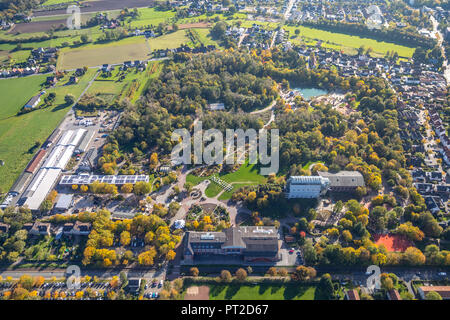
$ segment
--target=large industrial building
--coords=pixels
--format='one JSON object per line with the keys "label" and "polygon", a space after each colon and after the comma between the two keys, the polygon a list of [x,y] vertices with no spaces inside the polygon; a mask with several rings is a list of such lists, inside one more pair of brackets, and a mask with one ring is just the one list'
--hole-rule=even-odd
{"label": "large industrial building", "polygon": [[287,180],[286,191],[286,196],[288,199],[299,198],[317,198],[321,195],[326,193],[330,184],[330,179],[319,176],[292,176]]}
{"label": "large industrial building", "polygon": [[38,210],[41,204],[44,200],[55,184],[60,174],[64,170],[72,155],[76,147],[78,146],[86,132],[85,128],[84,129],[70,130],[65,131],[39,170],[22,196],[24,206],[28,206],[29,209],[34,210]]}
{"label": "large industrial building", "polygon": [[196,257],[205,257],[208,259],[218,257],[225,261],[226,257],[241,259],[246,262],[274,262],[280,260],[278,235],[276,227],[245,226],[243,227],[233,227],[225,229],[221,232],[186,232],[184,240],[184,249],[183,253],[185,262],[189,263],[194,262]]}

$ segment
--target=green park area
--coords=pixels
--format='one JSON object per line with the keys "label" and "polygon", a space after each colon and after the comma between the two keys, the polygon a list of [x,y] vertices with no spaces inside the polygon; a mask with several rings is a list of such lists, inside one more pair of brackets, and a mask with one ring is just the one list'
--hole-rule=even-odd
{"label": "green park area", "polygon": [[28,100],[43,89],[42,84],[45,82],[46,76],[42,75],[31,76],[22,78],[4,79],[0,80],[0,96],[3,97],[0,109],[0,159],[4,161],[4,165],[0,167],[0,189],[7,191],[12,185],[37,151],[35,146],[37,143],[42,144],[65,116],[70,107],[65,103],[64,98],[66,94],[70,93],[77,98],[87,86],[89,82],[94,76],[95,70],[88,70],[86,74],[82,76],[77,84],[67,85],[70,74],[61,79],[55,87],[46,91],[43,98],[52,92],[56,94],[55,99],[51,105],[25,114],[17,115]]}
{"label": "green park area", "polygon": [[[230,199],[234,191],[242,187],[249,185],[253,185],[262,184],[267,181],[267,177],[260,175],[258,166],[255,164],[249,164],[247,160],[239,169],[231,173],[217,175],[220,179],[232,185],[233,188],[229,191],[225,191],[220,195],[219,200],[225,200]],[[212,198],[216,196],[224,189],[216,183],[211,180],[210,184],[208,186],[205,191],[206,196]],[[194,175],[190,174],[186,177],[186,181],[196,185],[205,180],[211,178],[211,176],[203,177],[198,177]]]}
{"label": "green park area", "polygon": [[287,284],[281,285],[270,284],[248,285],[231,284],[227,285],[217,284],[219,285],[209,285],[210,289],[210,294],[209,296],[210,300],[320,300],[321,296],[319,291],[316,286],[310,286],[295,284]]}

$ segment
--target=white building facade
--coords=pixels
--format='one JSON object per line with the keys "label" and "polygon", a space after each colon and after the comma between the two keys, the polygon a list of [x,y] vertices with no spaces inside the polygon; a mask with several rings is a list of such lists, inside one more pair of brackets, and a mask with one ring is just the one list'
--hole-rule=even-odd
{"label": "white building facade", "polygon": [[325,193],[328,189],[330,182],[328,178],[317,176],[291,176],[287,181],[286,192],[286,196],[288,199],[301,198],[317,198],[321,195]]}

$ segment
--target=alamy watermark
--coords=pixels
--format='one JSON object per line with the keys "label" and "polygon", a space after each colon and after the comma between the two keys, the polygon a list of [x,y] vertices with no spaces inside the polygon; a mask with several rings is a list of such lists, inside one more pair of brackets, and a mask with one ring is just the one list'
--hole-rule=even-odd
{"label": "alamy watermark", "polygon": [[75,5],[71,5],[67,7],[66,13],[71,15],[67,18],[67,26],[70,30],[79,29],[81,28],[81,12],[80,7],[79,7]]}
{"label": "alamy watermark", "polygon": [[367,269],[366,274],[370,274],[370,275],[367,279],[366,284],[367,288],[368,288],[373,291],[375,289],[380,289],[381,285],[381,270],[379,266],[375,265],[370,265]]}
{"label": "alamy watermark", "polygon": [[69,291],[70,290],[76,290],[80,289],[81,277],[81,271],[79,266],[75,265],[70,265],[66,270],[66,274],[68,275],[70,274],[66,281],[66,285]]}
{"label": "alamy watermark", "polygon": [[[210,129],[203,131],[202,122],[198,121],[194,126],[194,130],[193,139],[188,129],[177,129],[172,133],[171,140],[179,142],[171,151],[171,157],[172,165],[187,164],[205,164],[209,165],[220,164],[245,164],[246,158],[248,148],[248,164],[260,164],[260,175],[277,174],[279,167],[279,129],[260,129],[258,133],[255,129],[248,129],[245,131],[242,129],[226,129],[225,134],[225,144],[223,134],[219,129]],[[268,146],[269,142],[268,131],[270,131],[270,149]],[[224,158],[224,144],[226,147],[226,154]],[[193,155],[192,152],[192,143],[193,145]]]}

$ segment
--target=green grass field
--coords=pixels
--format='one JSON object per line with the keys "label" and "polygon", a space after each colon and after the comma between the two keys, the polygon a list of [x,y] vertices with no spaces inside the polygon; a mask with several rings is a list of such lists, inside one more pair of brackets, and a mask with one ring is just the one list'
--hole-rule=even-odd
{"label": "green grass field", "polygon": [[187,44],[190,40],[187,36],[186,34],[186,30],[178,30],[178,31],[171,33],[158,37],[149,39],[150,47],[152,51],[156,50],[165,49],[170,49],[179,47],[183,44]]}
{"label": "green grass field", "polygon": [[145,60],[149,58],[150,52],[145,40],[144,37],[132,37],[111,43],[103,44],[91,44],[78,48],[65,48],[61,50],[58,60],[57,67],[60,70],[64,70],[77,68],[85,66],[97,66],[108,63],[109,64],[122,63],[128,60]]}
{"label": "green grass field", "polygon": [[[246,162],[236,171],[232,173],[226,174],[220,174],[220,179],[233,184],[233,189],[230,191],[222,193],[218,200],[225,200],[230,199],[233,192],[241,187],[249,185],[253,185],[262,184],[267,181],[267,177],[260,175],[257,165]],[[212,181],[205,190],[205,195],[211,198],[217,196],[223,189],[219,185]],[[185,180],[195,185],[211,177],[199,177],[189,174]]]}
{"label": "green grass field", "polygon": [[[75,2],[76,1],[70,0],[48,0],[44,2],[43,5],[46,6],[59,4]],[[83,0],[82,0],[78,2],[83,2]]]}
{"label": "green grass field", "polygon": [[131,19],[125,20],[129,26],[133,28],[137,28],[149,26],[151,25],[156,26],[164,22],[169,22],[171,18],[175,18],[176,12],[174,11],[160,11],[154,8],[142,8],[138,10],[140,16],[136,19]]}
{"label": "green grass field", "polygon": [[201,43],[206,46],[210,45],[214,45],[217,47],[219,46],[217,42],[211,38],[211,37],[209,34],[210,29],[208,28],[194,28],[196,29],[191,29],[193,33],[195,33],[198,37]]}
{"label": "green grass field", "polygon": [[[0,188],[4,191],[8,190],[34,155],[34,152],[30,153],[35,142],[39,140],[42,144],[63,118],[69,109],[65,104],[64,97],[67,93],[72,93],[75,97],[79,96],[92,78],[96,70],[89,70],[80,80],[79,84],[64,86],[58,86],[47,91],[47,93],[56,92],[56,98],[53,106],[44,109],[36,110],[26,114],[18,116],[16,114],[31,97],[39,93],[41,89],[41,84],[45,81],[46,75],[31,76],[23,78],[5,79],[0,80],[0,94],[2,97],[2,103],[0,109],[0,159],[4,161],[5,165],[0,168]],[[62,84],[67,81],[63,79],[60,83]]]}
{"label": "green grass field", "polygon": [[[363,45],[366,49],[370,47],[372,48],[374,53],[383,56],[385,55],[387,51],[395,51],[402,57],[411,58],[415,50],[416,49],[388,42],[383,42],[368,38],[364,38],[340,33],[335,33],[312,28],[301,26],[297,27],[291,26],[282,27],[290,32],[290,38],[289,40],[293,43],[300,43],[305,42],[310,45],[314,44],[319,40],[324,41],[323,46],[328,48],[337,50],[341,49],[350,54],[354,54],[359,47]],[[300,36],[291,39],[291,36],[295,36],[295,29],[300,29]]]}
{"label": "green grass field", "polygon": [[319,293],[315,286],[287,285],[274,285],[270,284],[250,285],[244,285],[233,284],[229,285],[210,285],[210,300],[320,300],[321,298]]}

